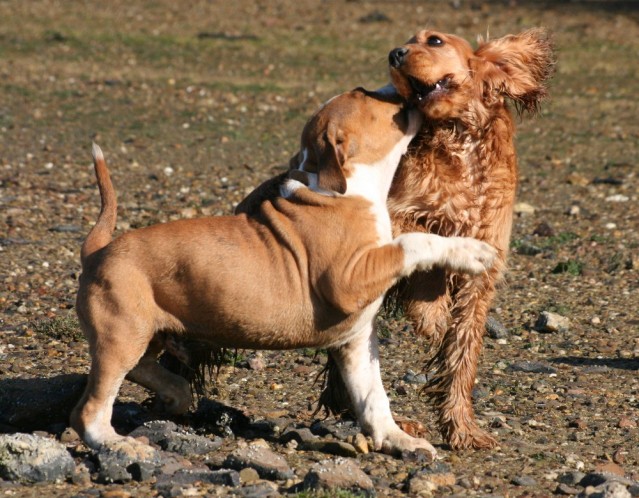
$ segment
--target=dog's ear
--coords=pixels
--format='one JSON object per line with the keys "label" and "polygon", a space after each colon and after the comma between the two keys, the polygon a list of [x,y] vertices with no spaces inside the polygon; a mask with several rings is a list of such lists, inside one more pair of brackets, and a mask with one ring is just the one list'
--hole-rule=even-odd
{"label": "dog's ear", "polygon": [[548,32],[541,28],[535,28],[523,32],[517,35],[511,35],[485,42],[481,40],[479,45],[470,64],[478,80],[483,87],[484,96],[488,98],[495,92],[513,100],[519,110],[534,112],[547,93],[546,82],[553,72],[554,66],[553,46]]}
{"label": "dog's ear", "polygon": [[346,134],[345,134],[336,126],[329,122],[323,138],[320,142],[317,152],[318,162],[317,172],[318,176],[318,186],[323,189],[337,192],[341,194],[345,194],[347,187],[346,178],[344,174],[344,165],[348,156],[350,144]]}

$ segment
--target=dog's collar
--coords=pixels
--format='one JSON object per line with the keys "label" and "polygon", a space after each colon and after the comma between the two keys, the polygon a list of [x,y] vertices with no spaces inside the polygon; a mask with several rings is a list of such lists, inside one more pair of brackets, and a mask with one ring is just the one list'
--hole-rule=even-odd
{"label": "dog's collar", "polygon": [[297,169],[291,169],[288,173],[288,177],[280,187],[280,193],[283,198],[291,198],[297,190],[301,188],[307,188],[316,193],[327,196],[334,197],[338,194],[336,192],[320,188],[318,185],[318,178],[317,173],[313,173]]}

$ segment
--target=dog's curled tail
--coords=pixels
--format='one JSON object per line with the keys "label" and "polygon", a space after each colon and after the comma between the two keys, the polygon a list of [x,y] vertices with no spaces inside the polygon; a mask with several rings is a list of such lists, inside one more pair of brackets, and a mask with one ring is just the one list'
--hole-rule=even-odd
{"label": "dog's curled tail", "polygon": [[89,256],[109,244],[112,239],[112,235],[115,229],[117,210],[117,202],[115,193],[106,164],[103,153],[99,146],[93,142],[92,153],[96,177],[101,199],[101,210],[96,223],[90,231],[81,248],[81,260],[83,267]]}

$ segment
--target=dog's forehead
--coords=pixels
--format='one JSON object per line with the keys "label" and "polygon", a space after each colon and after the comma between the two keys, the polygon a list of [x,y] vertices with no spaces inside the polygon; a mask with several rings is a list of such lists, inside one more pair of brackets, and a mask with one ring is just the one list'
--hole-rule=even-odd
{"label": "dog's forehead", "polygon": [[426,44],[430,37],[436,37],[443,41],[443,45],[450,44],[461,50],[472,52],[473,50],[471,45],[464,39],[455,35],[440,32],[428,29],[424,29],[416,33],[412,38],[408,40],[407,44],[418,44],[422,45]]}
{"label": "dog's forehead", "polygon": [[391,122],[394,115],[401,110],[401,104],[397,99],[389,97],[385,98],[372,94],[368,94],[360,90],[356,90],[336,96],[327,101],[311,119],[305,128],[303,135],[303,142],[314,141],[322,138],[329,126],[347,133],[363,133],[366,126],[368,133],[372,131],[369,125],[372,121],[378,121],[382,123]]}

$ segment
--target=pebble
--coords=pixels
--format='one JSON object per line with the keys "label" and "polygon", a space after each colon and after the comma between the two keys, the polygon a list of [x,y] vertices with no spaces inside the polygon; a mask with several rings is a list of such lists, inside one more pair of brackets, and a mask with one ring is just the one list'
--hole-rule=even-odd
{"label": "pebble", "polygon": [[522,202],[520,202],[515,204],[514,209],[514,213],[522,215],[531,215],[535,213],[537,209],[533,206],[529,204]]}
{"label": "pebble", "polygon": [[350,491],[354,493],[362,493],[372,497],[375,493],[373,483],[369,476],[362,471],[355,460],[344,458],[337,458],[335,459],[323,460],[313,465],[305,477],[302,485],[304,489],[321,490],[331,490],[338,489]]}
{"label": "pebble", "polygon": [[515,485],[520,486],[533,487],[537,486],[537,482],[533,477],[529,476],[517,476],[513,478],[511,482]]}
{"label": "pebble", "polygon": [[528,361],[524,360],[524,361],[515,362],[508,366],[506,370],[512,372],[539,373],[547,373],[549,374],[558,372],[555,368],[541,362],[532,361]]}
{"label": "pebble", "polygon": [[408,383],[417,384],[426,384],[428,381],[426,374],[418,374],[411,370],[407,370],[406,374],[404,375],[402,380]]}
{"label": "pebble", "polygon": [[570,320],[556,313],[544,311],[539,316],[534,326],[535,330],[542,332],[561,332],[569,330],[570,326]]}
{"label": "pebble", "polygon": [[609,196],[604,199],[608,202],[613,202],[620,203],[627,202],[629,201],[629,197],[625,195],[621,194],[616,194],[614,195]]}
{"label": "pebble", "polygon": [[625,417],[621,417],[617,425],[617,427],[624,429],[632,429],[637,428],[637,423],[633,420],[629,418],[624,416]]}
{"label": "pebble", "polygon": [[145,437],[150,441],[160,446],[163,450],[177,453],[184,456],[188,456],[193,454],[202,455],[215,451],[222,445],[223,441],[219,436],[214,439],[179,430],[175,423],[167,421],[150,421],[132,431],[129,436],[134,438]]}
{"label": "pebble", "polygon": [[369,454],[369,447],[368,442],[366,438],[362,433],[357,433],[353,438],[352,444],[358,453],[365,454]]}
{"label": "pebble", "polygon": [[142,482],[151,478],[155,469],[161,465],[160,455],[154,448],[130,438],[111,442],[102,446],[95,452],[99,467],[98,480],[103,483],[123,483],[135,480]]}
{"label": "pebble", "polygon": [[598,486],[587,486],[578,496],[578,498],[632,498],[632,496],[625,485],[614,481],[612,482],[608,482]]}
{"label": "pebble", "polygon": [[252,468],[248,467],[243,469],[239,473],[240,481],[244,484],[252,483],[258,481],[260,477],[257,471]]}
{"label": "pebble", "polygon": [[493,316],[489,316],[486,321],[485,327],[487,333],[490,338],[498,340],[499,339],[504,339],[508,338],[509,334],[507,328]]}
{"label": "pebble", "polygon": [[200,483],[236,487],[240,485],[240,477],[239,473],[233,470],[223,469],[214,471],[208,470],[192,470],[182,469],[172,474],[162,474],[158,475],[154,487],[164,496],[183,496],[183,490],[189,488],[196,483]]}
{"label": "pebble", "polygon": [[339,441],[316,440],[312,441],[308,441],[300,444],[299,449],[306,451],[315,451],[345,457],[356,457],[359,453],[353,445],[345,442]]}
{"label": "pebble", "polygon": [[72,475],[75,470],[75,463],[65,446],[54,440],[30,434],[16,433],[14,434],[0,435],[0,478],[10,481],[15,481],[26,484],[61,481]]}
{"label": "pebble", "polygon": [[577,471],[572,471],[570,472],[566,472],[559,475],[557,479],[558,482],[564,484],[571,486],[579,485],[585,476],[585,474],[581,472]]}
{"label": "pebble", "polygon": [[261,478],[268,479],[284,480],[295,477],[293,472],[284,458],[267,448],[250,444],[244,448],[238,448],[228,455],[224,461],[224,467],[240,470],[249,467],[255,469]]}

